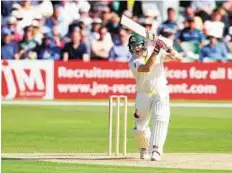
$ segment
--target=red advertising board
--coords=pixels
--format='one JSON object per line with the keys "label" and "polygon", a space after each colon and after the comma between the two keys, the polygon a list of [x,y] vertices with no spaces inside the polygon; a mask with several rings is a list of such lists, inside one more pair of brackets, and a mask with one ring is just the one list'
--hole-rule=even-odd
{"label": "red advertising board", "polygon": [[169,88],[171,95],[171,99],[178,99],[201,100],[232,100],[232,92],[230,92],[232,88],[232,63],[202,63],[198,62],[196,63],[169,63],[165,65],[166,76],[167,76],[169,83]]}
{"label": "red advertising board", "polygon": [[[57,99],[77,99],[81,98],[90,99],[94,99],[99,98],[104,99],[113,94],[120,94],[127,95],[131,98],[134,98],[135,90],[135,85],[134,80],[127,63],[103,62],[89,62],[87,63],[78,61],[78,62],[73,61],[71,62],[55,62],[54,81],[54,97]],[[169,87],[171,95],[171,99],[208,100],[232,100],[232,92],[230,92],[232,88],[232,63],[168,63],[164,66],[169,83]]]}
{"label": "red advertising board", "polygon": [[[96,62],[68,61],[70,62],[54,61],[29,61],[25,60],[21,61],[16,61],[12,60],[8,61],[3,60],[2,63],[1,75],[2,79],[2,99],[105,99],[112,95],[126,95],[133,99],[135,95],[135,82],[127,63],[105,62],[100,61]],[[202,63],[169,63],[165,64],[165,70],[171,95],[171,99],[208,100],[232,100],[232,63]]]}
{"label": "red advertising board", "polygon": [[53,99],[53,79],[54,65],[53,61],[36,61],[24,60],[20,61],[8,60],[3,60],[2,63],[1,73],[2,83],[2,99]]}
{"label": "red advertising board", "polygon": [[55,81],[54,90],[54,94],[55,98],[60,99],[79,99],[77,98],[94,99],[98,98],[105,99],[110,95],[115,94],[124,94],[130,97],[134,97],[135,89],[134,80],[127,63],[121,63],[101,61],[93,62],[89,62],[87,63],[79,61],[73,61],[69,62],[55,62],[54,81]]}

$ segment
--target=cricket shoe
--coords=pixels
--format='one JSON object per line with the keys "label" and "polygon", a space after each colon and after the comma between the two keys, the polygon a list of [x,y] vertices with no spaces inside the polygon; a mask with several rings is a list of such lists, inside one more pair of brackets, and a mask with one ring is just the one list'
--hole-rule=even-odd
{"label": "cricket shoe", "polygon": [[158,151],[154,150],[153,149],[151,156],[151,161],[160,161],[161,159],[161,155]]}
{"label": "cricket shoe", "polygon": [[141,148],[140,153],[140,159],[149,159],[150,157],[147,149],[145,148]]}

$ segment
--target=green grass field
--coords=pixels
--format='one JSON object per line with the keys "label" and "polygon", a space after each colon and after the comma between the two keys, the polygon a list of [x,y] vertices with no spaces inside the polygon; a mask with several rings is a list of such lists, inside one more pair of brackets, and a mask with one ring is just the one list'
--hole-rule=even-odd
{"label": "green grass field", "polygon": [[[20,153],[25,152],[29,153],[42,152],[50,153],[55,152],[84,152],[101,153],[107,151],[107,120],[108,107],[71,106],[36,106],[14,105],[2,105],[2,153]],[[193,152],[226,153],[232,153],[232,108],[186,108],[176,107],[171,109],[172,113],[168,137],[165,147],[165,152]],[[98,166],[61,164],[34,161],[12,160],[2,160],[2,170],[6,173],[22,172],[27,173],[31,172],[35,173],[40,172],[91,172],[89,173],[120,172],[151,172],[154,168],[113,167]],[[133,121],[133,108],[129,106],[128,143],[128,152],[137,152],[136,146],[132,135]],[[190,172],[205,173],[210,172],[205,170],[197,170],[171,169],[165,169],[157,168],[156,170],[161,172],[174,173]]]}
{"label": "green grass field", "polygon": [[143,172],[150,173],[203,173],[229,173],[232,171],[205,170],[183,169],[179,169],[151,168],[130,167],[126,167],[120,166],[121,167],[112,166],[102,166],[96,165],[78,164],[50,163],[48,162],[30,161],[19,160],[15,161],[9,161],[3,160],[2,163],[3,167],[2,168],[2,172],[5,173],[135,173],[133,172],[140,173],[145,173]]}

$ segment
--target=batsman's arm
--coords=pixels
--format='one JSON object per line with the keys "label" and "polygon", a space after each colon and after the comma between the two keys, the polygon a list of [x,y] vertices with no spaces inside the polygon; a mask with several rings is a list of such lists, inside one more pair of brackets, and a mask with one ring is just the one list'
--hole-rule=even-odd
{"label": "batsman's arm", "polygon": [[177,50],[171,49],[169,53],[167,53],[163,58],[165,63],[166,62],[175,61],[180,62],[182,60],[182,56],[176,51]]}
{"label": "batsman's arm", "polygon": [[138,68],[138,72],[150,72],[151,71],[153,66],[154,66],[156,59],[157,53],[154,51],[151,56],[145,64],[139,66]]}

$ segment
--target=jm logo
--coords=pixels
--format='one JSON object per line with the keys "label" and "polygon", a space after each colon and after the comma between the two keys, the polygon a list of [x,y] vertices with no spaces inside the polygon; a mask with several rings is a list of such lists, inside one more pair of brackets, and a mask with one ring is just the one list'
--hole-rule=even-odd
{"label": "jm logo", "polygon": [[45,75],[45,71],[38,68],[32,67],[17,66],[11,67],[8,63],[7,61],[3,61],[2,64],[2,80],[4,77],[5,81],[5,85],[2,81],[2,98],[7,99],[11,99],[15,97],[18,93],[23,92],[32,92],[45,91],[45,83],[43,79],[43,72]]}

